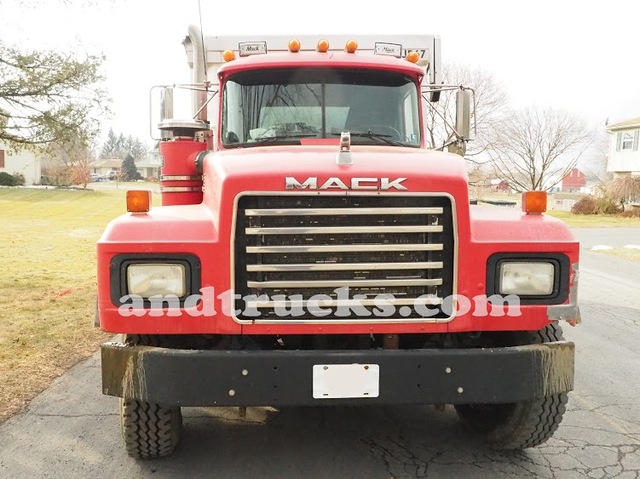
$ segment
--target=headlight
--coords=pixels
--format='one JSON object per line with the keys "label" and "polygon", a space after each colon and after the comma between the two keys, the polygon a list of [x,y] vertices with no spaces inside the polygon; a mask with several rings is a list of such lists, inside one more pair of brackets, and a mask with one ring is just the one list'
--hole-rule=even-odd
{"label": "headlight", "polygon": [[132,263],[127,266],[126,271],[126,287],[128,294],[135,295],[146,298],[157,295],[175,295],[179,298],[185,296],[187,292],[186,275],[186,268],[184,264],[166,263]]}
{"label": "headlight", "polygon": [[486,274],[487,296],[500,295],[500,296],[517,295],[521,304],[526,305],[546,305],[563,304],[567,299],[569,294],[570,268],[569,258],[565,253],[529,252],[505,252],[495,253],[488,257]]}
{"label": "headlight", "polygon": [[505,295],[512,294],[526,296],[548,296],[553,294],[555,290],[556,266],[554,262],[528,261],[524,261],[518,262],[507,261],[499,263],[498,279],[499,277],[498,292]]}

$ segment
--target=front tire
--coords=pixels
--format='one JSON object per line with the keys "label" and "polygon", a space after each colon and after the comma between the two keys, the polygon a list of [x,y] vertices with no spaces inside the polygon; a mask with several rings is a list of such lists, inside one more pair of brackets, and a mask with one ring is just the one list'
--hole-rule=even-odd
{"label": "front tire", "polygon": [[167,407],[152,403],[128,399],[120,399],[121,427],[123,438],[127,452],[131,457],[141,459],[167,456],[171,455],[180,441],[182,424],[182,415],[179,407]]}
{"label": "front tire", "polygon": [[[455,405],[456,412],[464,427],[474,433],[479,435],[491,446],[498,449],[521,449],[535,447],[545,442],[554,434],[562,420],[568,400],[567,393],[560,393],[533,400],[506,404],[485,404]],[[523,344],[545,343],[563,340],[561,328],[554,323],[539,331],[530,333]]]}

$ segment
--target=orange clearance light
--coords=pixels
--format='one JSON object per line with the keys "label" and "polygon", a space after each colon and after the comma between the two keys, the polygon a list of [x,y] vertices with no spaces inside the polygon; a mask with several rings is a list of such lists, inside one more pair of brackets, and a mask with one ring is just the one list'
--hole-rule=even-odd
{"label": "orange clearance light", "polygon": [[317,46],[317,51],[323,53],[327,52],[329,49],[329,44],[328,40],[324,39],[322,39],[318,41]]}
{"label": "orange clearance light", "polygon": [[300,51],[301,45],[299,40],[295,39],[291,39],[288,44],[289,51],[293,53],[296,53]]}
{"label": "orange clearance light", "polygon": [[235,52],[231,50],[225,50],[223,53],[223,58],[225,62],[228,62],[234,60],[236,55],[235,56]]}
{"label": "orange clearance light", "polygon": [[150,210],[151,202],[151,190],[129,190],[126,195],[127,211],[133,213],[145,213]]}
{"label": "orange clearance light", "polygon": [[345,46],[346,53],[355,53],[358,47],[358,45],[357,41],[353,40],[348,40]]}
{"label": "orange clearance light", "polygon": [[547,210],[547,191],[528,191],[522,193],[522,211],[528,214],[541,214]]}
{"label": "orange clearance light", "polygon": [[407,54],[406,58],[409,62],[413,63],[417,63],[420,57],[419,56],[418,52],[414,51],[412,51]]}

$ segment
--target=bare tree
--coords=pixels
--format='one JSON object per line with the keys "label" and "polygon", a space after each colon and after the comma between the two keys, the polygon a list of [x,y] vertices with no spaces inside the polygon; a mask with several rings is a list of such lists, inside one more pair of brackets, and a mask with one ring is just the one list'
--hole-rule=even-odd
{"label": "bare tree", "polygon": [[70,141],[63,143],[57,142],[49,145],[46,150],[47,156],[44,162],[43,168],[43,172],[49,179],[52,184],[61,186],[68,185],[80,185],[85,189],[90,179],[89,175],[90,164],[93,159],[93,154],[89,148],[81,141]]}
{"label": "bare tree", "polygon": [[[465,66],[452,64],[444,65],[443,78],[445,84],[454,85],[459,85],[473,89],[475,93],[475,108],[472,115],[471,122],[477,126],[476,137],[469,144],[464,158],[474,163],[482,163],[483,154],[494,141],[495,132],[500,130],[500,125],[504,119],[508,100],[503,88],[490,73],[480,70],[473,70]],[[442,150],[453,134],[453,127],[455,123],[455,94],[449,93],[443,93],[438,103],[431,103],[425,117],[427,133],[427,142],[433,148]]]}
{"label": "bare tree", "polygon": [[607,171],[609,147],[610,143],[610,135],[606,131],[606,123],[600,123],[595,128],[593,141],[590,148],[585,153],[579,162],[578,167],[589,177],[597,179],[600,185],[603,185],[612,179],[613,174]]}
{"label": "bare tree", "polygon": [[500,130],[495,132],[495,138],[487,151],[492,161],[496,176],[507,180],[512,188],[519,191],[534,190],[548,190],[559,183],[569,174],[585,151],[590,147],[594,137],[593,132],[588,129],[583,121],[565,112],[550,108],[540,109],[532,107],[512,113],[505,122],[501,123]]}

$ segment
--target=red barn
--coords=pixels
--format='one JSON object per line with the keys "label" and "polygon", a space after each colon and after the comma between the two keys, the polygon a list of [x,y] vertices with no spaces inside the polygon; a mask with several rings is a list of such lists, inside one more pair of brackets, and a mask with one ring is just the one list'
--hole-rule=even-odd
{"label": "red barn", "polygon": [[583,189],[586,185],[586,175],[577,168],[573,168],[569,174],[562,181],[562,192],[580,192],[582,187]]}

